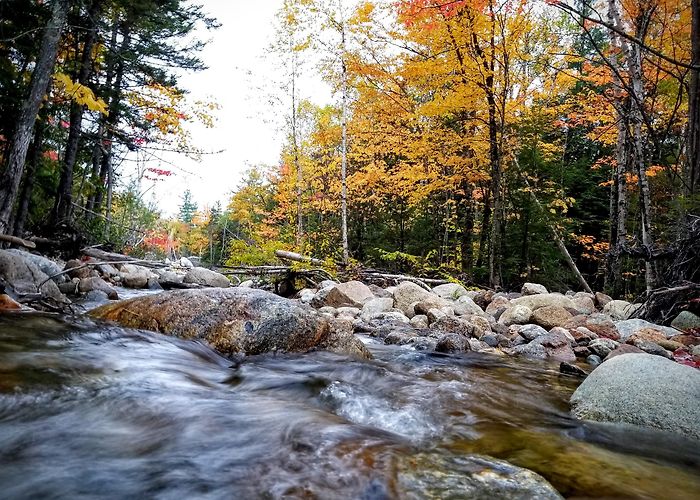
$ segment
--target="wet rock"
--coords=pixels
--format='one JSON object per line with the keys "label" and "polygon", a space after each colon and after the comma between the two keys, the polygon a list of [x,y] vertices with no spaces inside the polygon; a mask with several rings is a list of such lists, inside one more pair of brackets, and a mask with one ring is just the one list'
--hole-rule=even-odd
{"label": "wet rock", "polygon": [[631,315],[635,313],[640,306],[640,304],[632,304],[629,302],[622,300],[612,300],[603,307],[603,313],[609,316],[614,320],[624,320],[629,319]]}
{"label": "wet rock", "polygon": [[385,344],[392,345],[407,345],[413,342],[414,339],[418,336],[416,332],[412,330],[408,329],[402,329],[400,330],[395,330],[388,333],[384,338]]}
{"label": "wet rock", "polygon": [[600,366],[599,365],[603,362],[602,361],[601,357],[595,354],[591,354],[586,358],[586,362],[590,365],[594,367]]}
{"label": "wet rock", "polygon": [[433,453],[410,457],[410,462],[399,467],[397,486],[397,498],[461,498],[477,500],[497,499],[502,500],[561,500],[561,496],[544,478],[529,470],[518,467],[504,461],[481,455],[463,455],[455,456]]}
{"label": "wet rock", "polygon": [[532,315],[531,309],[524,305],[516,304],[505,310],[498,319],[498,323],[508,326],[515,324],[525,324],[529,322]]}
{"label": "wet rock", "polygon": [[625,341],[630,337],[642,330],[652,330],[660,332],[667,338],[678,334],[678,331],[672,328],[654,324],[642,319],[635,318],[615,322],[615,326],[620,336],[620,340]]}
{"label": "wet rock", "polygon": [[679,433],[700,441],[700,370],[679,364],[658,356],[646,354],[623,354],[607,361],[594,370],[571,396],[572,412],[577,418],[611,422],[619,422],[655,428],[666,431]]}
{"label": "wet rock", "polygon": [[456,333],[468,337],[473,333],[474,329],[473,325],[467,321],[461,318],[445,316],[438,319],[430,325],[431,329],[443,332]]}
{"label": "wet rock", "polygon": [[500,346],[501,342],[497,336],[497,335],[490,333],[492,334],[487,334],[482,336],[479,340],[480,340],[485,343],[489,346],[491,347],[495,347]]}
{"label": "wet rock", "polygon": [[540,294],[546,294],[549,292],[544,285],[533,283],[526,283],[522,286],[521,293],[524,296]]}
{"label": "wet rock", "polygon": [[119,299],[117,291],[110,285],[101,278],[96,277],[81,278],[77,289],[82,293],[87,293],[93,291],[100,291],[105,293],[110,300],[115,300]]}
{"label": "wet rock", "polygon": [[304,352],[315,348],[346,352],[350,354],[362,353],[362,357],[371,357],[368,351],[349,329],[350,322],[329,321],[309,307],[261,290],[233,287],[169,291],[157,294],[139,297],[100,307],[91,313],[94,317],[117,322],[126,327],[152,330],[181,338],[203,340],[225,356],[243,353],[252,355],[268,352]]}
{"label": "wet rock", "polygon": [[674,320],[672,321],[671,326],[676,329],[682,331],[688,331],[696,329],[700,329],[700,317],[694,314],[689,311],[683,311],[678,314]]}
{"label": "wet rock", "polygon": [[586,377],[588,374],[581,368],[573,364],[566,362],[561,362],[559,369],[560,372],[565,374],[572,375],[580,377]]}
{"label": "wet rock", "polygon": [[78,287],[79,281],[76,277],[75,281],[71,281],[59,284],[58,287],[61,293],[67,295],[79,295]]}
{"label": "wet rock", "polygon": [[467,291],[462,285],[455,283],[448,283],[441,285],[437,286],[432,289],[432,292],[442,298],[456,300],[462,296],[466,295]]}
{"label": "wet rock", "polygon": [[6,294],[0,294],[0,311],[6,311],[21,310],[23,306],[17,302],[10,297]]}
{"label": "wet rock", "polygon": [[570,344],[570,340],[560,332],[554,331],[541,336],[539,336],[524,346],[515,347],[519,353],[528,356],[533,354],[533,357],[541,357],[542,350],[538,347],[544,348],[545,358],[560,361],[575,361],[576,357]]}
{"label": "wet rock", "polygon": [[548,333],[545,329],[538,325],[531,324],[527,324],[522,326],[517,329],[517,333],[524,338],[529,341],[535,340],[535,339]]}
{"label": "wet rock", "polygon": [[522,305],[527,307],[533,312],[540,307],[551,306],[557,306],[572,309],[576,309],[574,302],[570,298],[560,294],[552,293],[545,294],[541,294],[525,296],[511,300],[512,305]]}
{"label": "wet rock", "polygon": [[149,279],[155,275],[147,268],[132,264],[124,264],[120,266],[120,276],[122,285],[128,288],[134,288],[139,289],[147,287]]}
{"label": "wet rock", "polygon": [[574,353],[577,358],[584,358],[588,357],[591,353],[587,346],[578,346],[574,347],[573,348]]}
{"label": "wet rock", "polygon": [[588,345],[589,350],[603,359],[607,356],[620,345],[620,343],[611,339],[605,338],[599,338],[591,341]]}
{"label": "wet rock", "polygon": [[[26,260],[21,256],[7,250],[0,250],[0,281],[3,281],[10,292],[20,295],[41,293],[44,297],[49,297],[57,301],[65,303],[69,302],[60,291],[56,283],[52,280],[48,280],[48,276],[29,259]],[[36,288],[41,284],[41,289]]]}
{"label": "wet rock", "polygon": [[491,324],[488,319],[480,315],[472,315],[466,318],[474,327],[473,337],[480,338],[484,335],[492,332]]}
{"label": "wet rock", "polygon": [[465,336],[455,333],[448,333],[443,335],[439,338],[435,347],[435,352],[454,353],[465,352],[471,350],[468,340]]}
{"label": "wet rock", "polygon": [[186,273],[183,279],[183,283],[192,283],[208,287],[228,288],[231,284],[228,278],[222,274],[202,267],[193,267]]}
{"label": "wet rock", "polygon": [[564,308],[559,306],[544,306],[533,311],[530,321],[543,327],[546,329],[562,326],[568,322],[573,317],[571,313]]}

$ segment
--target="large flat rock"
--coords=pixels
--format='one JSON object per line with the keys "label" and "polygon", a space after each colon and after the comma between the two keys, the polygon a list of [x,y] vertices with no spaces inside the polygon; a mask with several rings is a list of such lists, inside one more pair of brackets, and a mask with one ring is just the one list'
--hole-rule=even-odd
{"label": "large flat rock", "polygon": [[322,349],[367,358],[371,356],[360,340],[352,334],[351,325],[327,319],[311,308],[261,290],[238,288],[212,288],[193,290],[179,290],[139,297],[100,307],[92,311],[91,315],[97,318],[116,322],[126,327],[151,330],[185,339],[197,339],[205,341],[216,350],[226,356],[231,356],[239,353],[258,354],[269,352],[304,352],[314,349]]}

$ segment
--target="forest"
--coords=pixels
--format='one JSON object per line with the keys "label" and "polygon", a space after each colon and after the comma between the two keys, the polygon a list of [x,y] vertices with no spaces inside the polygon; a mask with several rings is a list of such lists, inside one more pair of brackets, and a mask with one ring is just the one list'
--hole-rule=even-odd
{"label": "forest", "polygon": [[[276,18],[276,36],[269,49],[281,66],[279,86],[284,93],[285,138],[278,164],[255,166],[233,189],[226,207],[184,193],[178,218],[162,219],[158,208],[144,201],[142,181],[167,178],[174,172],[154,166],[163,150],[198,156],[186,129],[190,121],[211,125],[216,103],[191,101],[179,81],[180,72],[206,70],[198,55],[206,31],[219,27],[204,6],[178,0],[55,0],[48,2],[9,0],[0,2],[0,235],[106,245],[133,254],[198,255],[211,264],[273,264],[276,250],[293,250],[351,268],[362,266],[458,280],[465,284],[510,289],[535,281],[553,289],[603,289],[613,296],[633,296],[665,286],[700,280],[700,90],[700,8],[698,0],[536,0],[420,0],[344,2],[336,0],[285,0]],[[323,106],[306,99],[302,76],[313,72],[334,89],[335,101]],[[136,163],[137,175],[130,181],[124,173],[129,162]]]}

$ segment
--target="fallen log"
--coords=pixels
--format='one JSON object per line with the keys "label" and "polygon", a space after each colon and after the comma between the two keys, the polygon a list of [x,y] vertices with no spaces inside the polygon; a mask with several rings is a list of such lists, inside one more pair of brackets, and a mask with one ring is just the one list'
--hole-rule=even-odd
{"label": "fallen log", "polygon": [[103,261],[111,261],[108,263],[130,263],[152,268],[158,268],[167,267],[167,265],[163,263],[140,259],[135,259],[129,256],[117,253],[104,251],[94,247],[90,247],[88,248],[84,248],[80,251],[83,255]]}
{"label": "fallen log", "polygon": [[31,249],[35,249],[37,244],[32,241],[26,240],[18,237],[4,234],[0,234],[0,242],[6,242],[15,245],[20,246]]}
{"label": "fallen log", "polygon": [[322,260],[314,258],[297,253],[288,251],[280,250],[276,250],[275,254],[279,259],[294,261],[294,262],[311,263],[317,265],[323,265],[324,262]]}

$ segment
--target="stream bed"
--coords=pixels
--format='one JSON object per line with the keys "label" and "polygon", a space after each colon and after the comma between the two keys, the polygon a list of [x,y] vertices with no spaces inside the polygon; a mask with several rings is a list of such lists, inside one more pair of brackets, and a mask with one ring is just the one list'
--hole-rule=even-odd
{"label": "stream bed", "polygon": [[579,422],[569,415],[568,399],[580,380],[559,374],[555,365],[473,353],[453,356],[369,343],[374,361],[358,361],[325,352],[247,357],[240,365],[222,357],[203,344],[96,322],[84,317],[64,317],[40,314],[0,314],[0,497],[9,499],[50,498],[367,498],[497,498],[486,491],[475,493],[459,481],[473,472],[475,460],[496,458],[539,473],[567,498],[697,498],[700,491],[700,449],[697,443],[664,433],[628,426]]}

